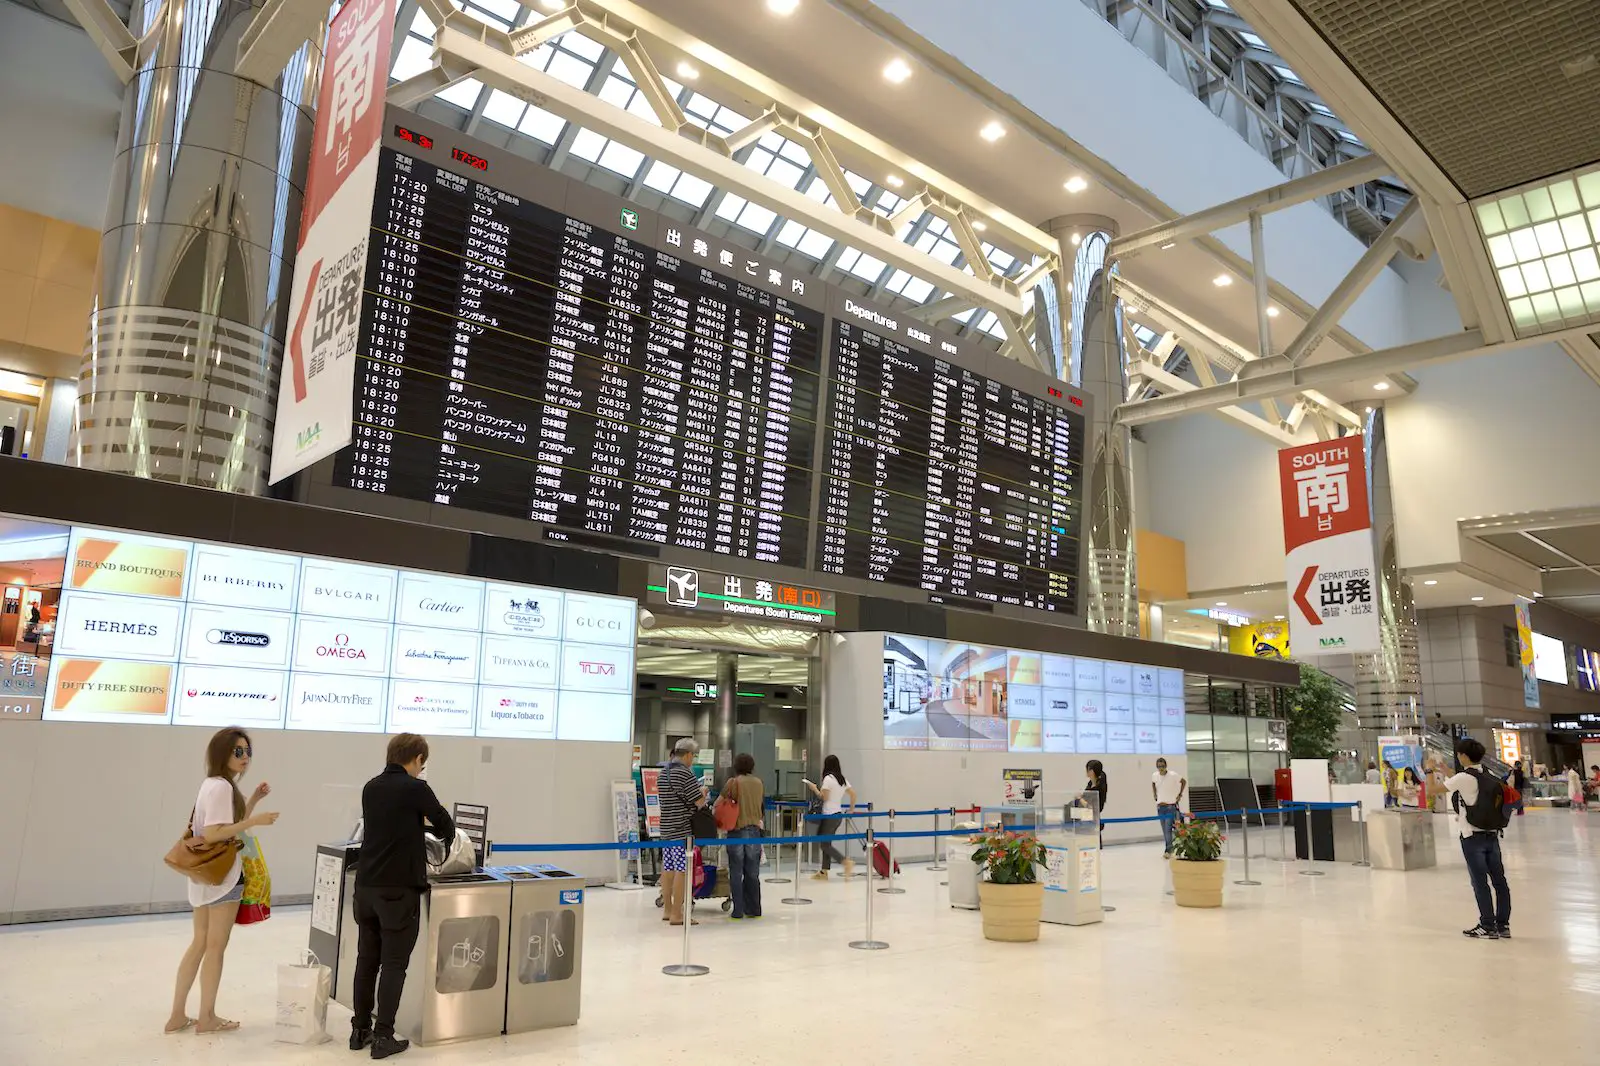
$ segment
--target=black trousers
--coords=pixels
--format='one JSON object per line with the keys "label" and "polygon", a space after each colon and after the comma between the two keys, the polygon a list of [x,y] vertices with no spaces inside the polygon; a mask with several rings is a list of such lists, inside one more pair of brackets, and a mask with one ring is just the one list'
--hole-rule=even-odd
{"label": "black trousers", "polygon": [[406,979],[406,969],[419,934],[422,892],[416,888],[356,887],[353,912],[359,931],[358,950],[353,989],[354,1028],[371,1029],[379,1036],[393,1036],[397,1012]]}

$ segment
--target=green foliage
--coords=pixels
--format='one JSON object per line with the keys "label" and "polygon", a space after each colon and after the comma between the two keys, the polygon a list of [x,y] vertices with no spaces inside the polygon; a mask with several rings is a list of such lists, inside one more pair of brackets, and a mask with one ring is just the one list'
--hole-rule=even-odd
{"label": "green foliage", "polygon": [[1038,880],[1036,867],[1047,866],[1046,849],[1034,836],[996,831],[984,834],[980,839],[978,847],[971,856],[973,862],[980,865],[987,880],[996,884],[1033,884]]}
{"label": "green foliage", "polygon": [[1289,754],[1292,759],[1329,759],[1334,754],[1343,714],[1343,697],[1333,678],[1310,665],[1302,665],[1300,685],[1289,694],[1287,727]]}
{"label": "green foliage", "polygon": [[1191,819],[1186,821],[1180,821],[1174,828],[1172,853],[1175,858],[1190,861],[1215,861],[1220,858],[1226,838],[1218,824],[1212,820]]}

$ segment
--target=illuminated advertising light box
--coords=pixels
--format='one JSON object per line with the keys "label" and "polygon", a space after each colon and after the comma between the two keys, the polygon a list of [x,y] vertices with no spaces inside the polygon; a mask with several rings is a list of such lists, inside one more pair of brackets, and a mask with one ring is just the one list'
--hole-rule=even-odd
{"label": "illuminated advertising light box", "polygon": [[884,749],[1067,754],[1186,754],[1182,670],[893,634],[888,634],[883,645],[883,719]]}
{"label": "illuminated advertising light box", "polygon": [[369,732],[412,731],[431,735],[626,742],[631,739],[637,606],[634,600],[95,529],[73,529],[65,539],[69,579],[60,599],[53,659],[9,655],[4,664],[19,675],[0,680],[0,710],[16,704],[13,714],[61,721],[118,722]]}

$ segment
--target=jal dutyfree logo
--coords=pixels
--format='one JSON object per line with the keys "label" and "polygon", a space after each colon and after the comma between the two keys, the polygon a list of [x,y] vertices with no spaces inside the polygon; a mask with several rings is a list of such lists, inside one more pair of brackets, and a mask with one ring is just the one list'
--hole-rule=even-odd
{"label": "jal dutyfree logo", "polygon": [[185,695],[191,699],[220,699],[232,701],[276,702],[279,697],[275,694],[230,690],[223,690],[188,688]]}

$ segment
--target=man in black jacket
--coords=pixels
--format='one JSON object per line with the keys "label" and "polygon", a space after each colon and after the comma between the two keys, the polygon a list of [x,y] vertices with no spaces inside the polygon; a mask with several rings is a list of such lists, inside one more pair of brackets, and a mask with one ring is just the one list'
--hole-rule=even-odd
{"label": "man in black jacket", "polygon": [[354,916],[359,929],[358,954],[354,978],[351,1051],[371,1045],[371,1058],[383,1059],[407,1050],[409,1041],[395,1037],[394,1027],[409,960],[419,934],[421,897],[428,889],[423,822],[445,841],[454,841],[455,826],[426,781],[420,779],[430,753],[426,739],[416,734],[400,734],[389,740],[385,770],[366,784],[362,792],[363,840],[355,881]]}

